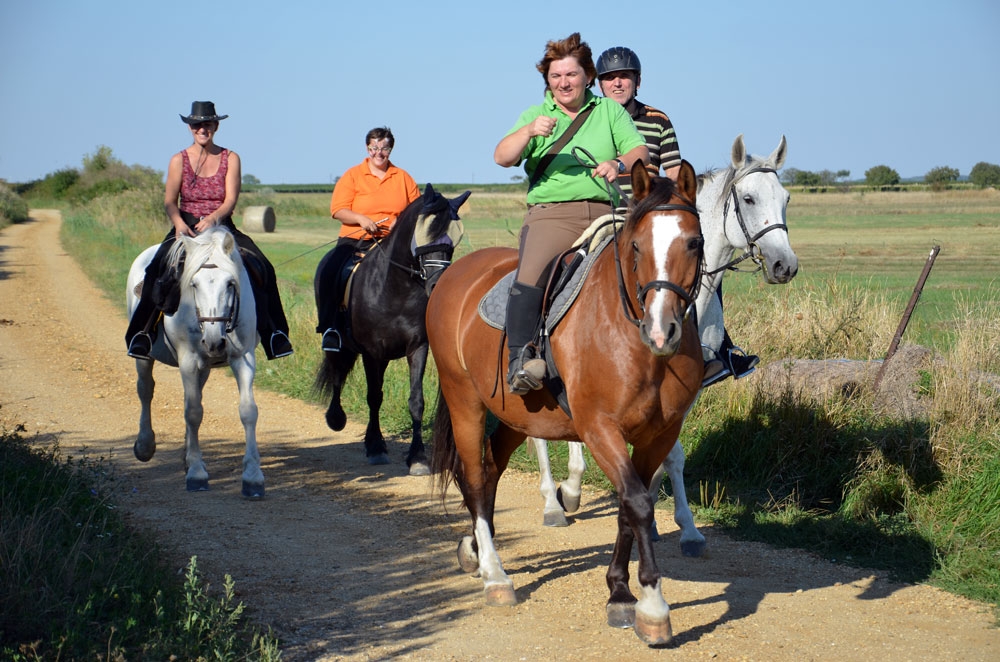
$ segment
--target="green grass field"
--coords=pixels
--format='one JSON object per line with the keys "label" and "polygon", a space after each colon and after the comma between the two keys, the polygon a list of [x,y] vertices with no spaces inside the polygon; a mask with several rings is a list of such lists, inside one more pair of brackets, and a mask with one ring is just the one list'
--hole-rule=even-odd
{"label": "green grass field", "polygon": [[[1000,505],[1000,394],[969,377],[978,373],[1000,374],[1000,287],[997,264],[1000,253],[1000,192],[991,190],[794,193],[786,215],[792,244],[800,259],[800,274],[787,286],[766,286],[758,274],[734,273],[725,279],[726,324],[735,342],[768,362],[788,358],[877,360],[884,356],[932,246],[942,247],[903,340],[933,348],[944,360],[913,386],[932,401],[927,421],[897,420],[872,410],[870,396],[812,404],[799,403],[791,393],[772,393],[731,380],[703,392],[680,437],[689,453],[688,492],[699,517],[746,538],[805,548],[831,557],[889,570],[901,580],[929,581],[995,605],[1000,599],[1000,530],[995,526]],[[277,231],[254,236],[276,267],[297,353],[291,358],[267,363],[259,353],[258,385],[309,400],[313,374],[321,358],[311,283],[317,264],[336,237],[337,227],[328,216],[326,193],[257,193],[243,196],[240,207],[267,204],[276,209]],[[167,224],[161,215],[142,212],[156,206],[99,199],[66,215],[64,244],[114,301],[121,302],[128,265],[141,248],[160,239]],[[467,234],[458,254],[489,246],[514,245],[524,210],[524,191],[512,186],[476,190],[461,211]],[[406,434],[406,362],[396,361],[388,374],[382,426],[389,433]],[[365,418],[363,375],[356,369],[345,393],[345,409],[359,421]],[[433,415],[436,375],[431,368],[425,380],[428,426]],[[552,445],[557,480],[565,474],[565,444]],[[533,471],[535,460],[521,450],[512,466]],[[591,460],[588,481],[608,486]]]}

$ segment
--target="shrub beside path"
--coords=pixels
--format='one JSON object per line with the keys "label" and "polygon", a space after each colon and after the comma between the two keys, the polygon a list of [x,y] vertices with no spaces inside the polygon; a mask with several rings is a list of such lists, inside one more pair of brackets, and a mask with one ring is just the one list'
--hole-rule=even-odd
{"label": "shrub beside path", "polygon": [[[35,210],[30,221],[0,230],[0,425],[22,424],[39,443],[57,441],[64,452],[108,457],[117,465],[119,500],[135,525],[156,531],[170,563],[180,571],[194,554],[206,580],[218,587],[228,572],[252,619],[275,630],[287,660],[368,660],[400,657],[417,660],[694,659],[739,660],[1000,660],[1000,634],[987,607],[927,586],[896,584],[877,572],[825,561],[808,553],[739,542],[706,528],[711,556],[701,560],[683,558],[668,510],[658,511],[663,540],[655,545],[671,609],[675,640],[667,650],[648,650],[630,631],[612,630],[604,624],[605,574],[613,540],[615,500],[592,490],[569,528],[547,530],[539,525],[541,504],[535,476],[511,474],[501,481],[497,520],[499,550],[521,601],[513,608],[486,608],[480,580],[459,572],[454,550],[469,521],[454,493],[444,509],[430,494],[427,480],[405,476],[403,441],[392,443],[393,465],[371,468],[364,461],[360,424],[335,434],[326,429],[322,408],[258,389],[258,434],[269,496],[261,502],[247,502],[238,496],[243,448],[235,385],[226,370],[215,371],[206,387],[202,445],[213,483],[209,493],[188,493],[184,490],[181,386],[176,370],[158,366],[153,413],[159,451],[148,464],[135,461],[131,449],[138,418],[134,367],[123,348],[124,321],[119,307],[103,299],[59,245],[59,212]],[[320,353],[318,347],[297,347],[302,352]]]}

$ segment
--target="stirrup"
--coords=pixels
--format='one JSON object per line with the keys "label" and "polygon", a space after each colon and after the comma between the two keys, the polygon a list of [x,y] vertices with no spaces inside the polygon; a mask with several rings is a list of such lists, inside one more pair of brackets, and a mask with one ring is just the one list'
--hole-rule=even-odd
{"label": "stirrup", "polygon": [[708,387],[729,377],[732,373],[730,369],[725,364],[721,359],[716,358],[705,362],[705,372],[702,384],[702,388]]}
{"label": "stirrup", "polygon": [[273,332],[270,341],[271,352],[274,359],[281,358],[292,354],[294,350],[291,345],[289,338],[284,332],[279,330]]}
{"label": "stirrup", "polygon": [[139,332],[131,339],[127,352],[129,357],[139,360],[151,361],[152,359],[150,355],[152,347],[152,339],[147,332]]}
{"label": "stirrup", "polygon": [[342,348],[342,339],[338,330],[333,328],[328,328],[323,334],[321,344],[322,350],[326,352],[339,352]]}
{"label": "stirrup", "polygon": [[754,372],[759,362],[759,356],[746,354],[744,350],[737,346],[732,346],[727,353],[728,359],[729,367],[735,379],[740,379],[748,376]]}
{"label": "stirrup", "polygon": [[521,355],[510,367],[508,374],[508,382],[509,392],[515,395],[523,395],[532,390],[540,390],[543,386],[543,382],[546,372],[546,366],[545,361],[537,357],[526,358],[528,350],[526,348],[521,351]]}

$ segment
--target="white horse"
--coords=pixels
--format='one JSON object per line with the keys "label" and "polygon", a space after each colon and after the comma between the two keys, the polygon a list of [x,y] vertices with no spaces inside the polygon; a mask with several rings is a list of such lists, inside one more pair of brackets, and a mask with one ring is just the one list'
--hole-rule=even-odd
{"label": "white horse", "polygon": [[[195,237],[183,237],[173,245],[165,258],[166,268],[176,268],[183,260],[183,269],[179,281],[181,296],[177,312],[165,316],[151,352],[151,358],[180,369],[184,391],[186,487],[190,491],[208,490],[208,476],[199,445],[198,431],[203,417],[202,393],[211,368],[227,365],[232,369],[239,389],[239,415],[245,431],[246,447],[243,463],[242,494],[251,499],[264,497],[264,481],[256,439],[258,409],[254,399],[255,349],[258,342],[254,297],[250,281],[232,234],[226,228],[214,227]],[[134,445],[135,457],[144,462],[152,458],[156,449],[150,409],[155,385],[152,360],[136,360],[137,390],[141,405],[138,436]],[[147,266],[159,247],[151,246],[141,253],[132,264],[127,281],[127,303],[130,316],[135,309]]]}
{"label": "white horse", "polygon": [[[731,147],[731,167],[702,174],[698,180],[697,204],[704,238],[705,267],[696,304],[700,336],[706,361],[716,357],[723,342],[724,330],[722,304],[716,292],[727,270],[748,259],[754,262],[768,284],[788,283],[797,274],[798,260],[789,243],[786,214],[789,195],[776,176],[786,157],[786,141],[783,135],[775,151],[767,158],[748,156],[742,135],[738,135]],[[552,478],[546,440],[529,437],[537,455],[541,477],[541,492],[544,499],[543,520],[545,526],[567,526],[565,512],[574,513],[579,507],[583,472],[586,467],[581,442],[569,442],[569,476],[558,488]],[[706,545],[705,538],[696,527],[687,499],[683,478],[685,455],[679,439],[651,481],[649,494],[656,503],[664,471],[669,475],[674,497],[674,519],[680,529],[682,553],[687,556],[702,556]],[[654,539],[658,538],[653,521]]]}

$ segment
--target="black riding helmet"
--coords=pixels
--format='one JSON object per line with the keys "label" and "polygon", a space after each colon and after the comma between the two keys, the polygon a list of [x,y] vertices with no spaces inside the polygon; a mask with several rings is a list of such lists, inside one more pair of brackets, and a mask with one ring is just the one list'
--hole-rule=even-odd
{"label": "black riding helmet", "polygon": [[596,70],[599,77],[607,73],[622,71],[635,71],[637,76],[641,75],[641,65],[638,57],[630,48],[618,46],[610,48],[604,51],[600,56],[596,64]]}

